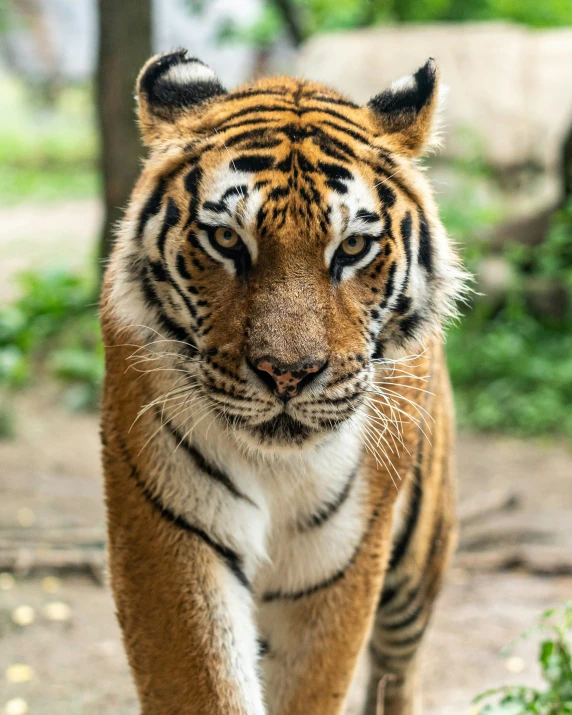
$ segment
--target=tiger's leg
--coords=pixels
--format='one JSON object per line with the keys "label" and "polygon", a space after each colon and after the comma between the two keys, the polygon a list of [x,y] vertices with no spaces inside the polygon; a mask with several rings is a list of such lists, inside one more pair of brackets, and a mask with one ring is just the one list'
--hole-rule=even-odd
{"label": "tiger's leg", "polygon": [[[338,715],[342,711],[359,655],[369,632],[382,584],[382,574],[388,559],[390,544],[390,502],[393,498],[384,496],[364,514],[363,530],[345,534],[346,539],[354,539],[351,549],[343,557],[343,562],[332,569],[333,559],[339,558],[340,541],[332,537],[324,554],[328,564],[327,575],[317,582],[309,582],[304,589],[296,591],[280,590],[265,594],[259,607],[260,636],[266,641],[266,652],[262,660],[262,669],[269,715]],[[312,556],[312,546],[308,545],[305,555],[316,561]],[[317,533],[309,538],[321,538]],[[291,569],[296,568],[292,560]]]}
{"label": "tiger's leg", "polygon": [[104,457],[109,534],[109,564],[118,617],[144,715],[265,715],[258,675],[258,642],[251,610],[251,595],[240,557],[230,549],[219,543],[162,502],[162,496],[146,484],[149,468],[144,457],[138,457],[138,450],[126,442],[118,429],[107,421],[103,425]]}
{"label": "tiger's leg", "polygon": [[[419,715],[421,708],[419,661],[418,651],[455,541],[455,494],[452,470],[451,441],[452,431],[447,410],[442,408],[448,403],[444,402],[435,408],[435,440],[432,446],[425,440],[420,442],[417,462],[403,494],[403,517],[395,535],[393,548],[370,640],[371,672],[364,715],[375,715],[379,681],[388,675],[385,686],[384,715]],[[448,386],[444,385],[444,394],[448,397]]]}

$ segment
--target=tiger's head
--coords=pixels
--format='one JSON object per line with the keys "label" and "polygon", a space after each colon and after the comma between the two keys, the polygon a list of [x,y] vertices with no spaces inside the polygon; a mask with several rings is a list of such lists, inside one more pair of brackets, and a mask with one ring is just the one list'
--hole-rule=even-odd
{"label": "tiger's head", "polygon": [[150,59],[139,76],[137,88],[140,126],[150,153],[125,218],[116,250],[111,302],[123,325],[137,325],[143,341],[163,335],[170,353],[204,400],[244,443],[263,449],[312,444],[357,415],[370,385],[376,362],[416,349],[450,316],[463,285],[463,271],[438,217],[432,194],[415,161],[431,143],[439,94],[438,75],[434,60],[373,98],[366,106],[359,106],[320,84],[291,78],[265,79],[227,93],[211,69],[182,50]]}

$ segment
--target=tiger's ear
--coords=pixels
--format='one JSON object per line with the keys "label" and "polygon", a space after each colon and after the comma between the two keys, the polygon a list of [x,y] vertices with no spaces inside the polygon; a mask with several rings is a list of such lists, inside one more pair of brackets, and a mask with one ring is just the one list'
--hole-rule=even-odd
{"label": "tiger's ear", "polygon": [[182,49],[176,51],[155,56],[146,63],[140,72],[137,83],[138,116],[144,140],[147,145],[155,143],[170,125],[174,125],[181,116],[192,112],[201,105],[211,99],[227,93],[212,69],[196,58],[187,58],[187,50]]}
{"label": "tiger's ear", "polygon": [[440,97],[439,86],[439,74],[436,63],[432,58],[414,74],[404,77],[394,82],[391,87],[370,100],[368,107],[373,111],[382,127],[383,132],[392,136],[397,145],[397,149],[411,156],[420,156],[428,146],[435,142],[435,126]]}

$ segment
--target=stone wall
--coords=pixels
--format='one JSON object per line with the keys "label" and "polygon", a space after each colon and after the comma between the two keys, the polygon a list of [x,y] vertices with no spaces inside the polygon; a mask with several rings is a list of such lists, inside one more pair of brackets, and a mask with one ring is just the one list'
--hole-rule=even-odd
{"label": "stone wall", "polygon": [[467,141],[476,142],[486,161],[500,168],[508,168],[533,162],[553,171],[558,164],[559,150],[564,135],[572,120],[572,29],[534,30],[508,23],[470,23],[388,27],[317,36],[309,41],[299,55],[297,70],[299,75],[324,82],[342,91],[356,101],[364,102],[404,74],[409,74],[432,56],[437,60],[449,92],[444,112],[445,138],[444,157],[454,158],[466,152]]}

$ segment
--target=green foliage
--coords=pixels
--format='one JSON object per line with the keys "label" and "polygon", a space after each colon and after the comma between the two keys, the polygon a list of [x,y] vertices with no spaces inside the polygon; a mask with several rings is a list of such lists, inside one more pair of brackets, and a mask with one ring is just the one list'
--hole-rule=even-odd
{"label": "green foliage", "polygon": [[546,611],[540,619],[539,626],[524,634],[523,638],[540,631],[547,636],[540,643],[538,659],[542,677],[547,687],[542,690],[521,686],[510,686],[488,691],[475,699],[475,703],[488,702],[479,709],[479,715],[572,715],[572,710],[572,600],[562,609]]}
{"label": "green foliage", "polygon": [[[491,0],[290,0],[299,22],[304,38],[316,33],[365,27],[382,23],[403,22],[415,23],[422,22],[446,22],[503,20],[519,22],[534,27],[557,27],[572,24],[572,4],[567,0]],[[275,0],[267,0],[260,18],[255,25],[247,30],[226,27],[222,38],[247,40],[255,44],[269,44],[286,32],[286,24]],[[204,0],[186,0],[196,12],[203,8]]]}
{"label": "green foliage", "polygon": [[[569,207],[558,215],[548,236],[540,246],[507,245],[504,255],[514,271],[515,278],[504,303],[500,306],[478,297],[459,323],[448,332],[447,349],[450,370],[456,396],[458,423],[463,427],[484,430],[505,431],[523,435],[562,434],[572,438],[572,318],[570,307],[563,319],[538,316],[532,313],[526,299],[526,281],[531,277],[548,277],[568,289],[568,303],[572,294],[572,262],[570,255],[572,240],[572,211]],[[470,240],[465,259],[471,270],[478,274],[480,261],[486,253],[486,245]]]}
{"label": "green foliage", "polygon": [[569,408],[572,403],[572,333],[569,327],[550,326],[528,315],[521,305],[515,303],[493,318],[485,314],[477,308],[449,332],[447,342],[448,359],[456,397],[458,422],[461,427],[510,432],[523,435],[558,433],[572,437],[572,415]]}
{"label": "green foliage", "polygon": [[2,169],[0,176],[0,203],[13,203],[28,198],[45,200],[94,195],[98,187],[98,177],[96,165],[97,145],[90,91],[88,87],[67,87],[61,90],[54,106],[47,106],[37,103],[34,89],[10,78],[2,78],[0,82],[0,162]]}
{"label": "green foliage", "polygon": [[95,287],[94,282],[62,270],[55,270],[42,273],[27,273],[20,277],[21,296],[13,305],[0,309],[0,384],[12,388],[23,387],[46,372],[63,381],[69,388],[65,394],[66,402],[75,409],[88,409],[97,405],[103,373],[103,351],[94,301]]}

